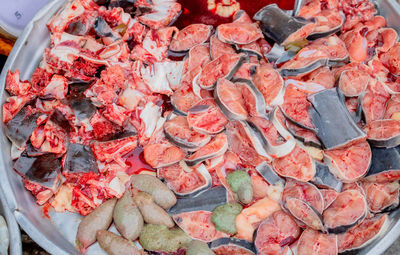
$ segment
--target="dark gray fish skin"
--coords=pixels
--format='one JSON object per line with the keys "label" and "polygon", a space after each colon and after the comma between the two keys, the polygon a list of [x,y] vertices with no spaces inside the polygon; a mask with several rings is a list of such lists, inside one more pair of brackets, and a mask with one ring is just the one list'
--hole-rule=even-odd
{"label": "dark gray fish skin", "polygon": [[284,43],[287,38],[294,33],[298,31],[303,27],[312,22],[302,18],[290,16],[290,15],[286,13],[275,4],[271,4],[266,6],[260,10],[254,15],[253,19],[261,22],[261,27],[262,31],[265,35],[273,40],[279,44]]}
{"label": "dark gray fish skin", "polygon": [[197,105],[192,107],[188,110],[188,114],[189,113],[195,114],[204,112],[208,110],[210,106],[208,105]]}
{"label": "dark gray fish skin", "polygon": [[185,212],[200,211],[210,211],[214,210],[217,206],[225,204],[228,202],[227,191],[223,186],[219,186],[207,190],[201,193],[196,196],[192,196],[178,199],[176,205],[166,211],[171,215],[173,215]]}
{"label": "dark gray fish skin", "polygon": [[97,35],[101,37],[113,37],[112,29],[111,28],[105,20],[101,17],[97,17],[95,20],[93,27]]}
{"label": "dark gray fish skin", "polygon": [[[362,96],[361,94],[358,98],[358,102],[356,112],[355,114],[349,113],[353,119],[355,121],[353,122],[359,123],[361,121],[362,117],[362,112],[363,114],[362,107]],[[343,105],[345,102],[346,96],[342,93],[340,89],[337,89],[337,91],[339,98]]]}
{"label": "dark gray fish skin", "polygon": [[316,167],[316,173],[312,182],[313,183],[320,188],[328,188],[336,190],[337,192],[341,192],[341,191],[343,184],[340,180],[335,177],[329,170],[328,166],[319,162],[315,161]]}
{"label": "dark gray fish skin", "polygon": [[94,155],[90,146],[86,146],[81,144],[74,143],[70,143],[66,154],[64,160],[64,171],[71,173],[72,172],[84,172],[86,173],[91,171],[97,173],[98,173],[98,166],[95,159]]}
{"label": "dark gray fish skin", "polygon": [[323,32],[319,32],[311,33],[307,38],[307,40],[315,40],[324,37],[326,37],[341,31],[341,29],[345,21],[345,17],[343,13],[342,16],[342,21],[340,25],[336,27],[335,27],[330,30]]}
{"label": "dark gray fish skin", "polygon": [[[297,133],[291,128],[287,125],[286,124],[287,129],[291,134],[295,138],[303,143],[304,145],[309,146],[311,146],[320,149],[322,148],[322,144],[318,141],[318,144],[316,141],[312,141],[306,140],[306,138],[302,136],[301,136]],[[288,121],[292,121],[288,119]],[[307,130],[309,130],[308,128]],[[295,124],[296,126],[296,123]]]}
{"label": "dark gray fish skin", "polygon": [[15,146],[19,148],[23,147],[28,140],[32,133],[37,127],[36,121],[40,114],[36,113],[31,115],[25,106],[17,114],[13,119],[9,121],[5,124],[4,133]]}
{"label": "dark gray fish skin", "polygon": [[372,156],[370,168],[366,176],[366,177],[374,175],[383,173],[390,170],[399,171],[400,173],[400,146],[399,146],[395,148],[379,148],[371,146]]}
{"label": "dark gray fish skin", "polygon": [[366,134],[359,128],[350,115],[345,106],[340,100],[335,88],[333,88],[316,93],[309,96],[308,99],[314,107],[309,109],[309,113],[314,126],[316,127],[316,134],[323,144],[326,149],[334,149],[345,145],[353,141],[366,137]]}
{"label": "dark gray fish skin", "polygon": [[319,68],[320,67],[328,65],[328,59],[319,59],[314,62],[310,64],[307,66],[295,69],[281,69],[279,70],[280,74],[284,77],[292,77],[297,76],[301,74],[304,74],[309,73]]}
{"label": "dark gray fish skin", "polygon": [[386,139],[378,139],[380,140],[372,139],[368,138],[368,140],[372,146],[383,148],[391,148],[396,147],[400,145],[400,134],[398,134]]}
{"label": "dark gray fish skin", "polygon": [[49,153],[38,157],[30,157],[22,156],[15,162],[13,167],[17,173],[18,173],[28,180],[55,191],[61,183],[62,178],[61,171],[62,168],[60,159],[54,154]]}
{"label": "dark gray fish skin", "polygon": [[357,225],[362,221],[363,221],[367,214],[367,210],[366,210],[364,215],[358,219],[354,222],[348,225],[339,226],[334,228],[328,228],[327,230],[329,234],[340,234],[345,232],[351,228]]}
{"label": "dark gray fish skin", "polygon": [[257,166],[256,165],[256,169],[259,174],[270,184],[272,185],[279,184],[285,185],[285,181],[278,175],[276,173],[272,168],[272,167],[265,162],[264,162]]}
{"label": "dark gray fish skin", "polygon": [[248,251],[254,254],[256,254],[256,249],[253,243],[243,239],[234,238],[230,238],[226,237],[227,238],[221,238],[216,240],[209,243],[209,246],[212,250],[218,248],[222,246],[237,246],[247,250]]}

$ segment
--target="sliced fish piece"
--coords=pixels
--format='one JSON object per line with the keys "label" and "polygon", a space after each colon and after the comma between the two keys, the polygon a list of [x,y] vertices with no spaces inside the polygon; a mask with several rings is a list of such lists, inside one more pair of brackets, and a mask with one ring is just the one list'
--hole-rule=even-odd
{"label": "sliced fish piece", "polygon": [[331,71],[329,67],[325,66],[317,69],[313,71],[307,75],[302,77],[303,82],[318,84],[322,86],[326,89],[332,88],[336,85],[335,84],[336,81],[332,71]]}
{"label": "sliced fish piece", "polygon": [[311,229],[323,231],[325,229],[324,226],[322,219],[322,215],[305,201],[293,197],[290,197],[286,198],[284,206],[295,218],[303,223],[308,227],[313,228]]}
{"label": "sliced fish piece", "polygon": [[386,120],[376,120],[369,123],[366,128],[367,138],[371,145],[376,147],[380,147],[391,148],[400,145],[400,120],[388,119]]}
{"label": "sliced fish piece", "polygon": [[257,254],[261,255],[274,253],[279,254],[283,246],[289,245],[295,241],[300,235],[301,231],[292,217],[288,214],[282,211],[275,212],[269,217],[262,222],[259,226],[255,234],[254,243],[257,250]]}
{"label": "sliced fish piece", "polygon": [[376,213],[384,212],[393,210],[399,206],[399,192],[400,184],[396,181],[394,182],[383,183],[365,182],[361,182],[361,186],[365,193],[365,196],[367,201],[368,207],[371,212]]}
{"label": "sliced fish piece", "polygon": [[254,75],[259,64],[257,63],[248,62],[241,65],[241,66],[234,75],[232,79],[233,81],[237,79],[243,79],[252,80],[252,78]]}
{"label": "sliced fish piece", "polygon": [[321,50],[315,49],[310,49],[306,47],[302,49],[292,58],[288,61],[283,64],[279,70],[280,74],[284,77],[296,77],[302,76],[308,74],[317,69],[324,66],[328,65],[328,55]]}
{"label": "sliced fish piece", "polygon": [[218,206],[228,203],[227,190],[222,186],[217,186],[196,195],[198,196],[181,198],[177,199],[176,205],[169,209],[168,212],[170,215],[174,215],[185,212],[202,211],[207,211],[211,212],[213,210]]}
{"label": "sliced fish piece", "polygon": [[330,66],[341,66],[345,63],[349,61],[349,53],[346,47],[345,42],[341,40],[338,36],[334,35],[331,35],[331,36],[318,39],[312,42],[307,48],[312,49],[319,49],[326,53],[328,56],[328,60],[327,65]]}
{"label": "sliced fish piece", "polygon": [[328,166],[331,172],[344,183],[351,183],[361,179],[361,178],[367,174],[369,168],[371,163],[372,155],[371,149],[369,145],[366,141],[363,141],[343,148],[331,150],[324,150],[324,161]]}
{"label": "sliced fish piece", "polygon": [[366,89],[368,84],[369,84],[371,77],[366,71],[361,70],[357,70],[351,69],[353,70],[346,70],[341,73],[339,79],[338,84],[339,88],[343,94],[347,97],[355,97],[361,95]]}
{"label": "sliced fish piece", "polygon": [[160,168],[169,166],[174,164],[182,160],[186,156],[186,152],[180,148],[176,146],[169,144],[149,144],[144,147],[144,159],[151,167],[156,168]]}
{"label": "sliced fish piece", "polygon": [[228,138],[229,148],[231,151],[238,155],[243,162],[250,165],[255,166],[259,165],[267,159],[259,155],[257,151],[253,146],[252,140],[250,139],[249,134],[245,129],[243,124],[238,121],[232,121],[227,124],[226,129],[226,134]]}
{"label": "sliced fish piece", "polygon": [[189,51],[187,69],[189,71],[194,69],[198,67],[202,67],[206,64],[211,61],[210,54],[210,49],[209,44],[205,43],[201,44],[199,44],[192,47]]}
{"label": "sliced fish piece", "polygon": [[210,55],[212,60],[214,60],[218,58],[223,55],[227,54],[228,55],[232,55],[236,53],[235,51],[230,44],[222,42],[223,41],[219,40],[217,36],[212,36],[210,39]]}
{"label": "sliced fish piece", "polygon": [[178,116],[169,120],[164,123],[164,132],[167,139],[172,143],[180,147],[191,151],[195,151],[209,142],[211,138],[209,135],[203,134],[190,129],[189,124],[185,116]]}
{"label": "sliced fish piece", "polygon": [[242,96],[242,92],[241,88],[230,81],[226,79],[219,79],[217,83],[216,87],[214,91],[214,95],[216,102],[223,112],[229,119],[234,120],[244,120],[248,117],[248,113],[245,106],[244,100]]}
{"label": "sliced fish piece", "polygon": [[309,154],[303,149],[299,146],[297,144],[291,153],[284,157],[275,159],[272,163],[274,170],[281,176],[293,178],[297,180],[306,182],[312,180],[316,172],[315,166],[314,162]]}
{"label": "sliced fish piece", "polygon": [[[367,135],[359,128],[350,115],[345,106],[341,101],[337,93],[336,89],[329,89],[313,94],[307,97],[314,107],[309,109],[310,117],[313,124],[316,128],[316,133],[323,144],[325,148],[329,150],[345,146],[350,143],[362,139]],[[335,108],[335,112],[331,110]]]}
{"label": "sliced fish piece", "polygon": [[301,235],[298,241],[297,248],[297,255],[306,255],[315,254],[333,255],[338,254],[337,240],[337,236],[332,234],[325,234],[310,228],[306,228]]}
{"label": "sliced fish piece", "polygon": [[220,133],[215,136],[210,142],[197,150],[196,152],[185,158],[185,162],[190,166],[194,166],[203,161],[223,155],[227,150],[228,148],[228,142],[227,137],[225,133]]}
{"label": "sliced fish piece", "polygon": [[315,27],[311,33],[307,38],[307,39],[312,40],[318,39],[319,38],[326,37],[332,34],[334,34],[340,31],[345,21],[345,16],[342,12],[338,11],[335,9],[325,9],[313,17],[315,21]]}
{"label": "sliced fish piece", "polygon": [[316,173],[314,178],[313,183],[320,188],[331,189],[336,190],[334,191],[340,192],[342,188],[343,183],[333,175],[330,171],[328,166],[319,162],[315,161],[316,167]]}
{"label": "sliced fish piece", "polygon": [[322,214],[324,207],[324,201],[323,196],[318,188],[312,184],[308,182],[302,182],[294,180],[295,179],[288,178],[286,182],[285,187],[282,194],[282,199],[283,203],[286,203],[286,199],[290,197],[299,199],[307,203],[315,209],[318,213]]}
{"label": "sliced fish piece", "polygon": [[329,233],[333,233],[338,234],[346,232],[349,229],[361,222],[365,217],[367,213],[368,208],[366,200],[364,196],[360,191],[356,190],[346,190],[339,194],[335,201],[324,211],[323,215],[323,219],[326,227]]}
{"label": "sliced fish piece", "polygon": [[290,121],[286,121],[286,125],[287,129],[297,140],[301,141],[304,145],[309,146],[311,146],[319,149],[323,147],[322,146],[321,142],[316,135],[316,134],[308,129],[303,128],[295,124],[289,120]]}
{"label": "sliced fish piece", "polygon": [[397,181],[400,180],[400,157],[399,148],[388,148],[390,149],[372,147],[372,154],[371,165],[369,170],[365,178],[368,181],[381,183]]}
{"label": "sliced fish piece", "polygon": [[265,100],[266,105],[269,107],[282,104],[283,100],[284,90],[284,82],[281,76],[278,71],[268,64],[262,64],[257,68],[253,78],[253,82],[256,87],[262,94]]}
{"label": "sliced fish piece", "polygon": [[172,216],[176,224],[187,234],[194,239],[199,240],[206,242],[211,242],[216,240],[220,238],[224,238],[229,237],[229,234],[223,233],[225,232],[218,231],[212,222],[211,219],[212,212],[208,211],[193,211],[189,212],[184,212],[176,214]]}
{"label": "sliced fish piece", "polygon": [[206,167],[202,163],[198,166],[192,167],[188,167],[184,161],[180,162],[167,167],[157,169],[157,177],[164,180],[169,188],[179,197],[194,196],[204,191],[209,189],[212,185],[212,178]]}
{"label": "sliced fish piece", "polygon": [[181,115],[187,115],[189,109],[202,100],[198,97],[189,86],[182,86],[173,93],[170,98],[171,100],[171,104],[173,108],[174,112],[175,112]]}
{"label": "sliced fish piece", "polygon": [[268,159],[272,159],[271,158],[266,151],[264,146],[263,141],[262,135],[249,125],[248,122],[242,121],[238,121],[239,125],[241,126],[243,130],[246,134],[253,147],[259,155]]}
{"label": "sliced fish piece", "polygon": [[254,255],[256,254],[256,250],[253,243],[246,240],[235,238],[231,237],[233,238],[221,238],[214,241],[209,244],[210,247],[216,255],[233,254]]}
{"label": "sliced fish piece", "polygon": [[388,214],[381,214],[363,221],[357,226],[353,228],[342,234],[337,235],[338,239],[338,251],[341,253],[348,251],[356,250],[362,248],[366,246],[378,238],[382,237],[384,233],[388,230],[390,224],[390,220]]}
{"label": "sliced fish piece", "polygon": [[266,6],[260,10],[254,15],[254,19],[261,22],[261,28],[264,34],[276,42],[281,45],[285,45],[299,40],[307,37],[313,31],[315,24],[311,22],[299,17],[295,17],[291,16],[278,7],[276,4],[271,4]]}
{"label": "sliced fish piece", "polygon": [[251,80],[243,79],[235,79],[234,81],[237,86],[241,87],[242,95],[246,109],[250,116],[264,116],[266,113],[266,106],[264,98],[260,91],[259,91]]}
{"label": "sliced fish piece", "polygon": [[294,139],[285,140],[280,134],[271,121],[266,118],[260,117],[251,117],[248,121],[251,127],[255,129],[260,135],[264,144],[264,147],[267,153],[273,158],[278,158],[283,157],[289,154],[295,147],[296,143]]}
{"label": "sliced fish piece", "polygon": [[219,57],[213,60],[204,66],[197,79],[197,83],[201,88],[210,90],[213,89],[217,81],[221,78],[225,78],[229,80],[234,75],[241,65],[245,61],[246,57],[244,54],[224,54]]}
{"label": "sliced fish piece", "polygon": [[288,130],[286,126],[286,119],[280,108],[281,107],[276,107],[270,112],[269,117],[269,118],[274,125],[275,127],[281,135],[283,137],[287,140],[291,139],[292,137],[291,133]]}
{"label": "sliced fish piece", "polygon": [[280,107],[285,117],[297,125],[306,129],[313,131],[315,128],[308,110],[312,107],[311,103],[307,99],[308,95],[312,93],[312,92],[308,90],[306,86],[296,86],[299,85],[305,85],[297,81],[291,80],[286,81],[286,86],[283,103]]}
{"label": "sliced fish piece", "polygon": [[349,60],[349,55],[345,44],[340,38],[333,34],[332,36],[321,38],[314,41],[307,46],[300,50],[294,58],[281,66],[280,71],[281,75],[287,77],[298,76],[302,76],[311,72],[322,66],[334,66],[341,65]]}
{"label": "sliced fish piece", "polygon": [[400,120],[400,95],[392,95],[390,100],[387,101],[386,109],[384,119],[393,119]]}
{"label": "sliced fish piece", "polygon": [[228,122],[228,120],[216,104],[213,99],[204,99],[198,103],[188,110],[188,114],[187,118],[189,125],[189,127],[193,129],[198,132],[205,134],[216,134],[222,132]]}
{"label": "sliced fish piece", "polygon": [[372,79],[368,85],[365,93],[362,97],[361,102],[362,110],[364,117],[365,121],[367,124],[372,121],[375,120],[383,119],[385,114],[386,104],[388,100],[389,100],[391,96],[386,90],[381,82],[376,80],[377,79]]}
{"label": "sliced fish piece", "polygon": [[169,50],[176,52],[184,52],[189,50],[193,47],[199,44],[206,42],[209,38],[212,32],[212,26],[203,24],[192,24],[187,26],[181,30],[173,37],[169,46]]}
{"label": "sliced fish piece", "polygon": [[320,191],[323,196],[324,200],[324,210],[326,209],[332,204],[339,194],[340,193],[332,189],[321,189]]}
{"label": "sliced fish piece", "polygon": [[234,47],[236,51],[242,52],[247,54],[257,56],[258,59],[260,59],[263,57],[261,45],[257,42],[261,39],[252,42],[248,44],[234,44],[233,47]]}
{"label": "sliced fish piece", "polygon": [[256,23],[243,22],[239,21],[234,21],[236,22],[222,24],[217,27],[216,33],[219,40],[225,43],[232,44],[246,45],[256,41],[264,37],[260,29]]}

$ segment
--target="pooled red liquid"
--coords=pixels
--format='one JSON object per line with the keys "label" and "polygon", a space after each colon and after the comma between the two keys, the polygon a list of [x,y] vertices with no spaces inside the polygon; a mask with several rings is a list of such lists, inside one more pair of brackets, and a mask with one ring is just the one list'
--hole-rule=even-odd
{"label": "pooled red liquid", "polygon": [[143,148],[138,146],[137,148],[125,156],[126,160],[126,163],[129,167],[127,171],[128,176],[129,175],[138,174],[143,171],[154,171],[156,170],[149,165],[148,165],[144,159],[144,157]]}
{"label": "pooled red liquid", "polygon": [[[232,17],[225,18],[218,15],[213,11],[208,10],[207,5],[207,0],[177,0],[182,6],[182,13],[178,19],[173,25],[178,27],[180,29],[194,23],[201,23],[216,26],[223,23],[228,23],[232,21]],[[251,18],[258,11],[265,6],[274,3],[278,4],[280,8],[288,10],[293,9],[294,4],[294,0],[280,0],[276,1],[270,0],[237,0],[240,4],[240,9],[245,10]],[[215,0],[215,3],[219,3],[223,0]]]}

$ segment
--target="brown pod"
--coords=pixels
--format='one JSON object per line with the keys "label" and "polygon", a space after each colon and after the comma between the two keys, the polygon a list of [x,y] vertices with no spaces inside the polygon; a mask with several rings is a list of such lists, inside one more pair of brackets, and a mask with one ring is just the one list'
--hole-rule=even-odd
{"label": "brown pod", "polygon": [[92,244],[96,241],[96,237],[97,231],[107,229],[110,225],[112,221],[113,212],[117,199],[113,198],[105,202],[99,206],[82,220],[79,225],[76,237],[76,243],[79,249],[83,252]]}
{"label": "brown pod", "polygon": [[160,225],[164,225],[170,228],[174,226],[174,223],[172,219],[166,211],[155,203],[151,195],[145,192],[138,192],[138,193],[134,195],[133,199],[137,206],[138,206],[141,213],[145,222],[149,224]]}
{"label": "brown pod", "polygon": [[97,239],[100,246],[103,249],[110,255],[139,255],[141,254],[137,247],[132,243],[120,236],[106,230],[99,230],[97,233]]}
{"label": "brown pod", "polygon": [[132,185],[134,188],[151,194],[155,202],[164,209],[168,209],[175,205],[177,200],[173,192],[160,180],[156,177],[150,175],[142,174],[132,176]]}
{"label": "brown pod", "polygon": [[126,191],[122,198],[120,198],[116,204],[113,214],[113,218],[114,224],[120,234],[125,238],[132,241],[138,238],[143,228],[144,223],[143,218],[138,208],[134,202],[130,191]]}

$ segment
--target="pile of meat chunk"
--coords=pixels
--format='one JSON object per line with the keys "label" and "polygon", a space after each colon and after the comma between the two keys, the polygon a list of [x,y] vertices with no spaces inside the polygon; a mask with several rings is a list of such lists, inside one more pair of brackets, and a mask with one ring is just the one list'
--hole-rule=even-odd
{"label": "pile of meat chunk", "polygon": [[[171,25],[179,16],[182,6],[174,0],[102,1],[76,0],[67,2],[47,24],[50,33],[51,43],[29,81],[20,80],[20,70],[8,70],[5,87],[10,96],[2,107],[5,133],[12,143],[11,153],[15,170],[39,204],[59,212],[69,211],[91,216],[98,210],[109,210],[109,221],[103,221],[103,232],[111,225],[115,203],[138,203],[137,216],[147,224],[134,235],[145,250],[167,254],[182,254],[193,245],[217,254],[296,254],[335,254],[364,247],[382,234],[390,223],[388,213],[399,206],[400,154],[400,47],[396,30],[387,27],[385,18],[377,15],[374,5],[366,0],[308,0],[295,18],[275,4],[267,5],[252,17],[242,10],[235,12],[230,23],[217,25],[193,24],[181,29]],[[155,224],[142,205],[156,197],[148,186],[143,190],[132,184],[143,175],[152,175],[163,181],[164,189],[175,202],[166,207],[159,205],[166,223]],[[183,241],[173,247],[155,246],[154,232],[163,230],[172,241],[174,232]],[[92,240],[86,240],[84,235],[80,236],[83,252],[97,239],[95,232]],[[193,238],[209,244],[193,244],[186,246]],[[109,233],[96,232],[105,241]]]}

